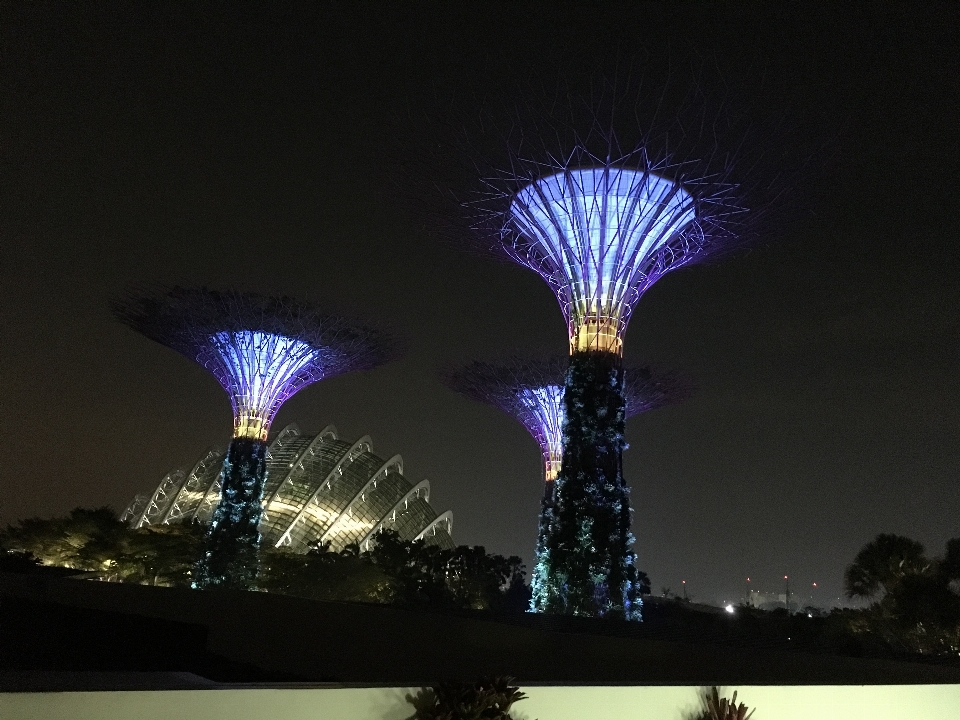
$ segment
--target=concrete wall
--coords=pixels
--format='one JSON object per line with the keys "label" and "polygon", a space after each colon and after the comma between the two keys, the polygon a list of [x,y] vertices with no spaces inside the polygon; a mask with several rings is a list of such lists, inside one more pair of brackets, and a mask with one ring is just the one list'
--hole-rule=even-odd
{"label": "concrete wall", "polygon": [[[5,720],[309,720],[403,720],[411,715],[411,708],[403,699],[408,691],[401,688],[344,688],[322,689],[255,688],[220,690],[149,691],[0,694],[0,719]],[[745,686],[738,688],[738,698],[757,711],[753,720],[905,720],[956,720],[960,715],[960,685],[820,686]],[[526,720],[684,720],[685,712],[696,708],[699,688],[672,686],[543,686],[522,688],[530,697],[515,706],[515,718]]]}

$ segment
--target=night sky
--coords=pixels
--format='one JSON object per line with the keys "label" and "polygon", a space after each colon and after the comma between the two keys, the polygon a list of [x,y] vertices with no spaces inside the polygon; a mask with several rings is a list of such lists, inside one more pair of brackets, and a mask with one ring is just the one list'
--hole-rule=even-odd
{"label": "night sky", "polygon": [[627,359],[685,372],[697,387],[692,400],[630,420],[624,470],[632,488],[639,562],[658,593],[665,586],[705,601],[738,599],[749,575],[755,588],[779,592],[788,573],[793,591],[825,606],[840,594],[844,566],[880,531],[916,537],[935,555],[960,531],[960,200],[960,57],[956,48],[960,15],[954,3],[897,4],[894,9],[836,3],[603,3],[271,4],[261,15],[233,5],[164,4],[160,7],[8,2],[0,12],[0,394],[7,439],[0,485],[0,522],[106,504],[121,510],[136,493],[153,489],[169,469],[191,466],[209,446],[226,447],[232,427],[228,398],[205,370],[116,323],[106,300],[135,283],[175,283],[284,293],[321,301],[392,326],[410,342],[404,361],[312,385],[285,404],[275,423],[315,431],[332,422],[349,441],[370,433],[379,456],[403,455],[409,480],[430,479],[435,509],[453,509],[455,540],[531,560],[541,488],[539,448],[516,421],[442,388],[435,371],[444,364],[516,351],[565,351],[565,325],[551,290],[532,272],[461,253],[429,227],[436,205],[424,194],[422,218],[412,200],[428,189],[431,163],[440,177],[469,176],[461,157],[436,153],[436,129],[512,93],[525,79],[561,74],[574,89],[591,71],[620,63],[651,70],[708,64],[731,82],[756,90],[757,108],[779,107],[817,137],[783,134],[770,142],[826,147],[799,179],[800,212],[767,227],[760,247],[722,262],[670,273],[643,297],[633,316],[624,349]]}

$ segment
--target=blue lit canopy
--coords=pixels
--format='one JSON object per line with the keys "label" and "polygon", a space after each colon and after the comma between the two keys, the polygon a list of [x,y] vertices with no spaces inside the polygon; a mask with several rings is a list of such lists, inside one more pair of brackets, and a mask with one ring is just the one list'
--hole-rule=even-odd
{"label": "blue lit canopy", "polygon": [[212,372],[231,399],[234,412],[235,436],[265,439],[273,419],[282,404],[300,389],[325,377],[326,369],[337,366],[337,353],[330,349],[313,347],[307,342],[279,335],[257,331],[231,331],[217,333],[209,337],[209,345],[200,352],[198,359],[201,364]]}
{"label": "blue lit canopy", "polygon": [[110,302],[117,319],[149,338],[194,359],[213,374],[230,397],[233,406],[235,437],[265,440],[271,424],[281,405],[300,389],[319,380],[355,370],[372,368],[399,355],[401,344],[380,330],[328,312],[313,304],[281,295],[272,296],[246,292],[175,287],[134,293]]}
{"label": "blue lit canopy", "polygon": [[[451,388],[475,400],[493,405],[520,422],[537,443],[542,453],[545,481],[553,481],[559,471],[563,454],[564,396],[564,379],[570,358],[562,356],[540,358],[511,358],[498,363],[476,361],[462,368],[446,371],[444,381]],[[624,369],[624,394],[627,418],[635,415],[683,400],[689,395],[688,383],[673,373],[658,373],[655,377],[645,367],[631,366]]]}
{"label": "blue lit canopy", "polygon": [[568,323],[571,351],[594,349],[622,352],[622,338],[633,307],[643,292],[663,274],[687,262],[700,248],[695,198],[678,184],[648,171],[631,170],[608,165],[594,168],[570,169],[539,179],[518,191],[510,204],[510,221],[518,236],[507,250],[512,257],[538,272],[553,287]]}
{"label": "blue lit canopy", "polygon": [[540,447],[544,461],[545,473],[545,480],[549,482],[555,479],[560,470],[563,452],[562,431],[565,414],[563,407],[563,385],[548,385],[540,387],[520,387],[516,389],[516,395],[519,405],[516,417],[534,438]]}

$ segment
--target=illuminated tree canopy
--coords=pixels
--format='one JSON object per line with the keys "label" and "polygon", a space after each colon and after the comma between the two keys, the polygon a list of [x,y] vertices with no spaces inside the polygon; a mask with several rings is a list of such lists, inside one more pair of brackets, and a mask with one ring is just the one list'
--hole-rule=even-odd
{"label": "illuminated tree canopy", "polygon": [[[442,380],[452,389],[474,400],[495,406],[521,423],[537,442],[543,456],[546,481],[554,480],[559,469],[563,451],[562,435],[565,416],[563,401],[564,385],[569,359],[563,355],[537,358],[514,357],[494,362],[476,361],[465,366],[444,371]],[[690,391],[688,383],[674,373],[652,374],[647,367],[631,366],[625,368],[624,390],[626,403],[626,418],[686,399]]]}
{"label": "illuminated tree canopy", "polygon": [[302,388],[317,381],[354,370],[369,369],[398,356],[398,343],[380,330],[325,311],[309,303],[282,296],[268,296],[251,293],[175,287],[152,293],[136,293],[112,303],[113,311],[121,321],[151,339],[180,352],[210,371],[230,397],[234,412],[235,437],[265,440],[275,415],[283,403]]}
{"label": "illuminated tree canopy", "polygon": [[539,273],[555,292],[568,324],[571,351],[596,350],[622,350],[622,338],[630,313],[643,291],[664,273],[691,260],[702,248],[702,236],[696,222],[695,199],[680,186],[645,169],[638,171],[607,165],[596,168],[569,169],[536,181],[517,193],[510,206],[510,222],[517,232],[507,240],[506,251],[518,261]]}

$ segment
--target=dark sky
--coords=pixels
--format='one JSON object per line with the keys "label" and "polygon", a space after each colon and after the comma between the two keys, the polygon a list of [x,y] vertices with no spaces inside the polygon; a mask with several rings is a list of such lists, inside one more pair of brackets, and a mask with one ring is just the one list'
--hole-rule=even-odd
{"label": "dark sky", "polygon": [[[686,66],[704,60],[776,102],[830,139],[829,157],[801,178],[805,220],[769,227],[762,248],[719,264],[672,272],[642,298],[625,339],[627,358],[685,371],[698,386],[693,400],[631,420],[624,468],[632,486],[639,559],[657,589],[687,581],[690,594],[704,600],[737,598],[748,575],[759,589],[779,590],[785,573],[799,592],[818,582],[815,603],[826,605],[840,593],[843,567],[879,531],[919,538],[934,555],[960,531],[960,264],[957,184],[960,167],[960,67],[955,3],[898,4],[894,10],[842,3],[602,3],[272,4],[260,15],[230,6],[169,3],[150,11],[119,4],[7,3],[0,12],[0,329],[0,395],[8,440],[0,485],[0,522],[106,504],[119,509],[174,467],[192,465],[207,447],[229,442],[231,420],[228,399],[204,370],[112,321],[105,301],[131,283],[156,282],[235,287],[328,300],[362,316],[380,318],[409,338],[411,350],[403,362],[317,384],[289,400],[275,422],[316,430],[333,422],[348,440],[369,433],[380,456],[402,453],[410,480],[431,479],[435,508],[454,510],[456,541],[531,558],[540,490],[539,451],[517,422],[442,389],[434,373],[439,364],[517,350],[565,349],[563,318],[547,285],[529,271],[462,255],[424,230],[403,184],[422,170],[435,118],[475,113],[480,100],[507,96],[524,78],[615,63]],[[798,134],[770,142],[802,145],[812,139]]]}

